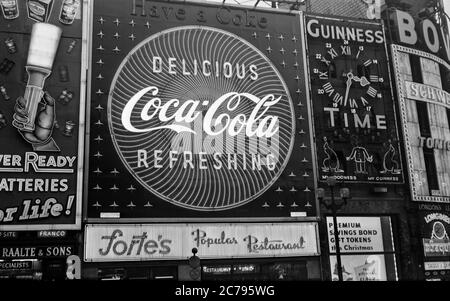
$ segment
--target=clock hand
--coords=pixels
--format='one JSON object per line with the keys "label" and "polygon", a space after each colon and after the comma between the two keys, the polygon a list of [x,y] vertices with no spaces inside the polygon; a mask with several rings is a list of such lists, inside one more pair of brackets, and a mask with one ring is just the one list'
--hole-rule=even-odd
{"label": "clock hand", "polygon": [[353,76],[353,80],[356,82],[359,82],[362,87],[364,87],[368,85],[369,83],[370,85],[370,83],[365,76],[357,77],[358,76]]}
{"label": "clock hand", "polygon": [[349,73],[347,83],[346,81],[346,91],[344,101],[344,106],[346,105],[347,101],[350,88],[353,81],[352,80],[353,76],[349,76],[352,73]]}
{"label": "clock hand", "polygon": [[366,77],[362,76],[359,81],[360,85],[363,87],[364,87],[370,84],[370,83],[367,79]]}

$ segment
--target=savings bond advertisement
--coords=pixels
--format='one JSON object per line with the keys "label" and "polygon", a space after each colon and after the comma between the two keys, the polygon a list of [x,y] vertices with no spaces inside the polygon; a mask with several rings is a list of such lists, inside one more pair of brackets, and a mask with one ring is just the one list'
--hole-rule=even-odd
{"label": "savings bond advertisement", "polygon": [[314,174],[309,115],[304,74],[304,52],[302,40],[300,16],[296,14],[251,10],[239,7],[153,1],[93,1],[89,138],[89,153],[86,213],[89,219],[108,217],[121,219],[175,217],[191,218],[244,217],[314,217],[316,213],[314,194]]}
{"label": "savings bond advertisement", "polygon": [[84,129],[84,94],[85,80],[81,73],[82,44],[82,1],[0,1],[1,8],[0,23],[0,41],[4,44],[0,48],[0,230],[81,229],[82,156]]}
{"label": "savings bond advertisement", "polygon": [[404,183],[394,109],[384,32],[381,24],[350,20],[346,21],[310,15],[306,15],[305,22],[309,59],[310,90],[314,116],[319,180],[324,181],[332,175],[345,182],[353,183],[384,183],[389,184]]}

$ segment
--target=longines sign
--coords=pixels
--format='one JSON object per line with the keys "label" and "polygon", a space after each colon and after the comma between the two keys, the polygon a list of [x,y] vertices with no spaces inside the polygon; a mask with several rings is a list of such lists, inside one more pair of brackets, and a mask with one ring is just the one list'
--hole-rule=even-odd
{"label": "longines sign", "polygon": [[128,224],[108,225],[99,225],[87,224],[85,235],[85,261],[124,261],[157,260],[165,259],[170,260],[176,260],[185,259],[193,255],[190,250],[194,247],[198,248],[198,254],[202,259],[209,258],[269,257],[304,256],[313,256],[319,254],[316,223],[280,223],[270,224],[160,224],[132,225]]}
{"label": "longines sign", "polygon": [[[130,1],[131,13],[122,8],[123,1],[113,0],[106,7],[98,1],[91,3],[94,12],[91,72],[90,145],[91,158],[88,174],[88,218],[111,216],[123,219],[146,218],[215,218],[315,216],[313,153],[303,60],[302,25],[298,14],[254,10],[205,4]],[[287,18],[285,23],[273,22],[279,17]],[[243,26],[251,31],[242,31]]]}

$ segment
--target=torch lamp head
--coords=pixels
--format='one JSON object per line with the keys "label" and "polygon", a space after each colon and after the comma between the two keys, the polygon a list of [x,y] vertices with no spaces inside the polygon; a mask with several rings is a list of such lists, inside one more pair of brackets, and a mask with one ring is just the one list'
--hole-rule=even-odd
{"label": "torch lamp head", "polygon": [[349,188],[341,188],[340,191],[340,197],[346,202],[350,197],[350,192]]}
{"label": "torch lamp head", "polygon": [[326,181],[328,186],[333,187],[336,185],[337,181],[336,177],[334,176],[330,176],[328,177],[327,177]]}
{"label": "torch lamp head", "polygon": [[319,200],[323,200],[325,196],[325,189],[323,188],[317,188],[317,197]]}

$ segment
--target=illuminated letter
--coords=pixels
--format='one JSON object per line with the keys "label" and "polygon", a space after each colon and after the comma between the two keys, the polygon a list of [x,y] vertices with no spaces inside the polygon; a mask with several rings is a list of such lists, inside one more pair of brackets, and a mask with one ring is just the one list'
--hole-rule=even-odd
{"label": "illuminated letter", "polygon": [[[432,53],[437,53],[439,50],[439,39],[438,34],[436,28],[433,23],[430,20],[426,19],[421,22],[421,25],[423,38],[426,44],[430,51],[434,52]],[[431,43],[431,42],[429,34],[429,29],[431,29],[433,35],[433,39],[434,43]]]}
{"label": "illuminated letter", "polygon": [[408,44],[413,45],[417,42],[417,35],[414,29],[414,20],[411,15],[405,12],[396,9],[395,14],[395,18],[397,25],[398,29],[398,33],[400,42]]}
{"label": "illuminated letter", "polygon": [[311,36],[316,38],[320,36],[318,28],[315,29],[317,30],[313,32],[311,26],[314,22],[314,24],[318,24],[320,22],[317,20],[310,20],[307,25],[307,30],[310,36]]}

